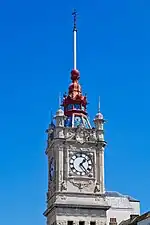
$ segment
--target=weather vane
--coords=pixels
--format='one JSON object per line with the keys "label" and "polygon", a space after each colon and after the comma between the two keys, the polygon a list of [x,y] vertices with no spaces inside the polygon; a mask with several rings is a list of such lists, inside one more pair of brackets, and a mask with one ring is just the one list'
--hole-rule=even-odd
{"label": "weather vane", "polygon": [[73,31],[77,31],[76,24],[77,12],[75,8],[72,14],[74,18],[74,26]]}

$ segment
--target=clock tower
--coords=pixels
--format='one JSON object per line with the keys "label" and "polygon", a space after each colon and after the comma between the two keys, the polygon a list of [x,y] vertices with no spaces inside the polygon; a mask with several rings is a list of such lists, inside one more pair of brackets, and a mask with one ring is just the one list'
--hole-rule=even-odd
{"label": "clock tower", "polygon": [[76,36],[77,32],[76,23],[76,14],[75,10],[73,14],[74,18],[73,38],[74,40],[74,67],[71,73],[71,79],[72,81],[69,87],[68,94],[64,94],[60,107],[56,113],[55,118],[55,123],[51,122],[47,131],[48,137],[46,153],[48,160],[48,180],[47,203],[47,208],[44,214],[47,218],[47,225],[106,225],[106,211],[110,208],[107,203],[105,194],[104,175],[104,152],[106,144],[104,137],[104,120],[103,116],[100,112],[100,106],[94,120],[95,128],[91,127],[87,112],[87,97],[82,95],[82,91],[79,82],[80,74],[76,67]]}

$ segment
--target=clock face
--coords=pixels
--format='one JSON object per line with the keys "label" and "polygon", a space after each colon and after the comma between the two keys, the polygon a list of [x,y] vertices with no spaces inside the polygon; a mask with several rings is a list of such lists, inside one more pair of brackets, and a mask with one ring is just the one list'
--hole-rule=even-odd
{"label": "clock face", "polygon": [[54,174],[54,158],[52,157],[50,161],[50,166],[49,170],[50,180],[52,181]]}
{"label": "clock face", "polygon": [[74,173],[81,176],[87,175],[91,172],[92,168],[92,161],[90,156],[86,154],[81,152],[82,153],[77,153],[72,156],[70,160],[70,167],[73,173]]}

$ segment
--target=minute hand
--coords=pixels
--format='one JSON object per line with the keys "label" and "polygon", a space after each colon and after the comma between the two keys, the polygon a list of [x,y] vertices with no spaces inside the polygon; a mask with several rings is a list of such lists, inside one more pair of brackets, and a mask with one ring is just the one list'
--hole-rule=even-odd
{"label": "minute hand", "polygon": [[84,166],[83,167],[83,163],[87,162],[86,161],[84,158],[81,164],[80,162],[80,167],[85,173],[86,171],[86,170]]}
{"label": "minute hand", "polygon": [[84,172],[86,171],[84,166],[81,164],[80,167]]}

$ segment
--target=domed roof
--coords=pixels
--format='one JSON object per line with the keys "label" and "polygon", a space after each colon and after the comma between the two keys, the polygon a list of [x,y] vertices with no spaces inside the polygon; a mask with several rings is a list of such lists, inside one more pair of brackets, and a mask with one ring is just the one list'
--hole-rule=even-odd
{"label": "domed roof", "polygon": [[102,114],[103,113],[98,112],[95,117],[95,120],[102,120],[104,118]]}
{"label": "domed roof", "polygon": [[64,116],[64,111],[60,108],[59,108],[56,113],[56,116]]}

